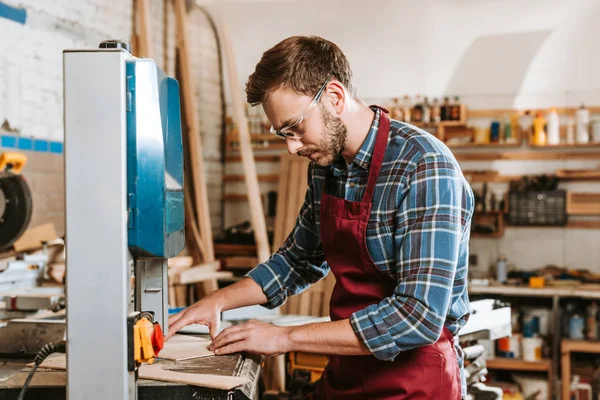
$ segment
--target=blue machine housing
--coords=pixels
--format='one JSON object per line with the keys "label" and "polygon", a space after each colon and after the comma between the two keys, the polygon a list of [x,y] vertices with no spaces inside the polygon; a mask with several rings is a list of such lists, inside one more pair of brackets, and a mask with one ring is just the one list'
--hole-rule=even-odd
{"label": "blue machine housing", "polygon": [[127,155],[128,221],[128,244],[133,255],[140,257],[152,257],[169,258],[178,255],[184,247],[184,206],[183,149],[181,129],[179,86],[177,80],[167,76],[151,59],[133,59],[126,62],[127,90]]}

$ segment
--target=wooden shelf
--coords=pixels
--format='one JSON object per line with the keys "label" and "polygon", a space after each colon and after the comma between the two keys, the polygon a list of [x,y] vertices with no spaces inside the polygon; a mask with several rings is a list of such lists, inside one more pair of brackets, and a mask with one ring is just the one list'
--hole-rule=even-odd
{"label": "wooden shelf", "polygon": [[471,148],[511,148],[520,147],[522,143],[474,143],[445,143],[448,147],[452,149]]}
{"label": "wooden shelf", "polygon": [[546,372],[551,371],[552,365],[552,361],[549,359],[544,359],[540,361],[525,361],[520,359],[500,358],[494,358],[492,359],[486,360],[486,368],[493,370],[527,371]]}
{"label": "wooden shelf", "polygon": [[[278,155],[255,155],[254,157],[254,161],[257,162],[279,162],[280,160],[280,156]],[[230,156],[226,156],[226,162],[241,162],[241,156],[237,155],[228,155]]]}
{"label": "wooden shelf", "polygon": [[[531,111],[535,111],[540,110],[537,108],[533,108],[529,109],[469,109],[467,115],[467,119],[474,118],[501,118],[506,114],[510,115],[515,113],[519,113],[523,112],[527,110]],[[561,108],[557,108],[557,112],[560,116],[560,114],[573,114],[579,107],[563,107]],[[600,107],[587,107],[591,114],[595,114],[600,113]],[[550,109],[548,108],[544,108],[541,110]]]}
{"label": "wooden shelf", "polygon": [[[258,175],[258,181],[260,182],[264,182],[277,183],[279,180],[279,175],[275,174],[264,174],[262,175]],[[226,182],[244,182],[245,180],[245,176],[243,175],[224,175],[223,177],[223,181]]]}
{"label": "wooden shelf", "polygon": [[600,147],[600,143],[588,143],[584,144],[568,144],[546,145],[537,145],[529,144],[529,147],[540,150],[550,149],[581,148],[596,148]]}
{"label": "wooden shelf", "polygon": [[215,255],[235,255],[252,256],[256,256],[257,250],[255,245],[251,244],[242,244],[220,243],[215,243],[214,245]]}
{"label": "wooden shelf", "polygon": [[592,152],[557,152],[535,151],[526,151],[520,152],[514,151],[512,152],[487,152],[473,153],[461,152],[455,153],[455,156],[458,161],[486,161],[509,160],[531,161],[544,160],[557,160],[580,159],[600,159],[600,152],[596,151]]}
{"label": "wooden shelf", "polygon": [[563,339],[561,343],[562,343],[562,347],[563,351],[575,352],[592,353],[600,353],[600,341],[584,340],[579,340]]}

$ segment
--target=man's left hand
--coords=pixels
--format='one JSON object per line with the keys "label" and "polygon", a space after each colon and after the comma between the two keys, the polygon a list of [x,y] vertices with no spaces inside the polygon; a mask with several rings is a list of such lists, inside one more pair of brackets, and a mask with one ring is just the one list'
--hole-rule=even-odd
{"label": "man's left hand", "polygon": [[212,342],[208,349],[218,355],[230,354],[244,351],[264,355],[279,355],[289,351],[289,327],[279,327],[268,323],[257,321],[250,321],[244,324],[233,326],[222,331]]}

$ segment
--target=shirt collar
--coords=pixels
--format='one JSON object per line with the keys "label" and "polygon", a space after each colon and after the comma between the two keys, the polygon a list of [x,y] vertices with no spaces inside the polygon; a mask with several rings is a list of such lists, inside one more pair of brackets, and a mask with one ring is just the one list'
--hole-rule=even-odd
{"label": "shirt collar", "polygon": [[[372,156],[379,126],[380,116],[381,110],[376,107],[370,107],[375,111],[375,115],[367,136],[353,161],[353,163],[366,170],[368,169]],[[331,166],[334,176],[345,175],[347,170],[350,166],[346,163],[344,158],[340,154]]]}

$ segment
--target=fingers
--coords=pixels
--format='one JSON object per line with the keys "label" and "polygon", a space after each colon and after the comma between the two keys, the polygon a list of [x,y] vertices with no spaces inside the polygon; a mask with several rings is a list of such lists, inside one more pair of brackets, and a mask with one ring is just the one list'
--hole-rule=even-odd
{"label": "fingers", "polygon": [[215,354],[222,355],[237,353],[245,351],[246,344],[247,343],[243,340],[225,346],[215,350]]}
{"label": "fingers", "polygon": [[[184,327],[194,322],[192,315],[184,311],[178,313],[182,315],[177,318],[172,322],[170,317],[169,322],[169,330],[168,334],[166,338],[167,341],[178,331]],[[178,314],[173,316],[176,317]]]}
{"label": "fingers", "polygon": [[209,325],[209,334],[212,340],[213,338],[213,340],[218,336],[219,332],[220,324],[220,319],[218,318],[215,320],[210,324]]}
{"label": "fingers", "polygon": [[239,330],[235,330],[228,332],[224,331],[219,335],[216,338],[209,347],[209,350],[214,351],[216,354],[216,349],[226,346],[235,342],[243,341],[246,337],[246,332]]}

